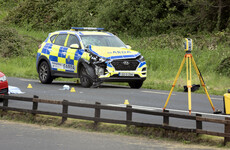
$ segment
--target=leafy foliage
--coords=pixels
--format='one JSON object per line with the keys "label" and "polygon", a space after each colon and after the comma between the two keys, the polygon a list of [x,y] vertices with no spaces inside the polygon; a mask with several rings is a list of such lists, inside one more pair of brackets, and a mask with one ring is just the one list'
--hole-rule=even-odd
{"label": "leafy foliage", "polygon": [[34,48],[38,48],[37,47],[38,44],[36,40],[31,39],[31,37],[26,37],[19,34],[16,30],[2,25],[0,29],[0,56],[5,57],[22,56],[26,56],[35,54]]}
{"label": "leafy foliage", "polygon": [[123,32],[137,36],[149,36],[155,34],[159,34],[173,32],[177,32],[183,35],[188,33],[193,33],[203,31],[213,32],[214,31],[229,30],[230,6],[230,1],[228,0],[166,0],[93,0],[76,1],[72,0],[44,0],[40,1],[26,0],[19,3],[19,5],[8,15],[7,21],[34,29],[39,29],[48,30],[60,28],[70,28],[70,26],[89,26],[104,27],[108,30],[115,32]]}
{"label": "leafy foliage", "polygon": [[18,2],[19,4],[20,0],[0,0],[0,5],[1,9],[9,9],[16,6]]}
{"label": "leafy foliage", "polygon": [[228,57],[222,61],[218,67],[217,71],[221,73],[230,77],[230,57]]}

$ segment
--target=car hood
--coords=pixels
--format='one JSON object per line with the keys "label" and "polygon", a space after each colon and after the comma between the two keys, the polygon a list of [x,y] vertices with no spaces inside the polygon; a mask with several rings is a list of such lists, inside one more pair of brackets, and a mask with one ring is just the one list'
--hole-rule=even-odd
{"label": "car hood", "polygon": [[0,77],[3,77],[4,75],[1,71],[0,73]]}
{"label": "car hood", "polygon": [[140,55],[140,53],[136,51],[125,48],[114,47],[110,47],[94,46],[90,45],[89,48],[90,51],[94,54],[100,57],[108,59],[126,59],[135,58]]}

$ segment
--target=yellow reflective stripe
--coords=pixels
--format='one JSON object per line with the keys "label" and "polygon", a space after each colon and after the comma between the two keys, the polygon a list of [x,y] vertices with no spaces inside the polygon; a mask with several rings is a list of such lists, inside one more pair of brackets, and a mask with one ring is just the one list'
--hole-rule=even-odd
{"label": "yellow reflective stripe", "polygon": [[64,44],[65,48],[66,47],[68,39],[70,34],[68,34]]}

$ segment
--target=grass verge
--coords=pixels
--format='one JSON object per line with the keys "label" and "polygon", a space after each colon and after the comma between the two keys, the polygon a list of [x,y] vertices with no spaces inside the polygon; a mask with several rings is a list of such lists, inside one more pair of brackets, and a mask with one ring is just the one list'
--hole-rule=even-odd
{"label": "grass verge", "polygon": [[[1,59],[0,64],[0,71],[4,72],[8,77],[18,77],[27,78],[38,79],[38,74],[36,70],[36,58],[34,57],[30,57],[26,56],[24,57],[0,58]],[[169,69],[171,70],[164,70],[162,67],[162,70],[153,70],[149,69],[148,72],[148,76],[142,87],[143,88],[153,89],[164,90],[170,90],[177,72],[176,68],[175,70]],[[223,95],[227,90],[229,88],[230,78],[225,76],[219,75],[215,73],[204,73],[203,75],[209,94],[218,95]],[[180,76],[176,84],[174,91],[178,91],[182,92],[183,90],[183,86],[187,84],[186,80],[186,76],[185,67],[184,65],[184,70],[182,71]],[[197,75],[196,75],[194,69],[192,72],[192,83],[195,84],[200,84],[200,82]],[[59,78],[56,80],[67,81],[72,81],[77,79],[69,79]],[[202,86],[201,86],[199,90],[195,92],[197,93],[204,93]],[[116,84],[123,85],[127,85],[129,84],[117,83],[113,83]],[[178,69],[179,67],[179,62],[178,64]]]}
{"label": "grass verge", "polygon": [[1,59],[0,66],[0,70],[3,71],[6,76],[17,77],[31,78],[36,79],[38,78],[38,75],[36,71],[36,66],[35,61],[36,63],[36,58],[30,57],[15,57],[11,58],[0,58]]}
{"label": "grass verge", "polygon": [[0,119],[3,120],[8,120],[32,124],[42,125],[56,127],[76,129],[83,130],[91,132],[98,132],[111,133],[132,136],[136,136],[145,137],[150,139],[167,140],[181,142],[185,144],[198,144],[202,145],[209,146],[224,148],[230,148],[230,142],[229,144],[228,142],[226,146],[223,146],[223,139],[224,138],[220,137],[205,135],[197,135],[193,133],[171,131],[158,128],[142,127],[129,126],[112,124],[104,123],[100,123],[95,128],[94,122],[90,121],[86,121],[74,119],[68,119],[65,123],[61,124],[61,118],[59,117],[55,117],[44,115],[38,115],[34,116],[30,114],[26,113],[13,112],[13,111],[4,112],[0,111]]}

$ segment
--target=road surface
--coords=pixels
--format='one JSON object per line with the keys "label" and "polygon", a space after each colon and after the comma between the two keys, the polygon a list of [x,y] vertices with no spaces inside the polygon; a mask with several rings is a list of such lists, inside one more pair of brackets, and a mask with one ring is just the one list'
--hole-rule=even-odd
{"label": "road surface", "polygon": [[134,137],[119,135],[91,132],[82,131],[71,129],[58,128],[48,127],[18,123],[16,123],[5,121],[0,121],[0,134],[1,132],[0,140],[1,150],[155,150],[168,150],[166,149],[175,150],[210,150],[215,148],[193,145],[187,145],[179,143],[167,141],[160,140],[156,140],[138,137]]}

